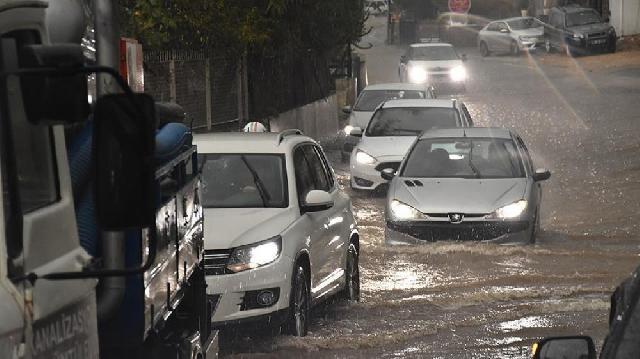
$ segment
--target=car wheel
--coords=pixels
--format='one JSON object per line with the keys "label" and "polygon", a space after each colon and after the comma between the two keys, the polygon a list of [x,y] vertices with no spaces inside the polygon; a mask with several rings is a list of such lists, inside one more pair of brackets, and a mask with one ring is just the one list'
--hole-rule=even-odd
{"label": "car wheel", "polygon": [[346,282],[342,293],[342,297],[350,301],[360,301],[360,283],[359,260],[359,255],[355,245],[351,243],[347,252],[347,257],[345,278]]}
{"label": "car wheel", "polygon": [[544,44],[544,46],[546,53],[551,53],[553,50],[551,43],[549,39],[545,39]]}
{"label": "car wheel", "polygon": [[616,51],[616,43],[617,39],[615,37],[611,37],[609,41],[609,46],[608,44],[607,52],[611,53],[615,53]]}
{"label": "car wheel", "polygon": [[482,57],[486,57],[490,55],[490,53],[487,46],[486,42],[482,41],[481,43],[480,41],[480,53]]}
{"label": "car wheel", "polygon": [[529,244],[535,244],[536,242],[536,237],[539,230],[539,215],[536,210],[536,212],[535,216],[532,222],[532,226],[531,233],[529,239]]}
{"label": "car wheel", "polygon": [[519,56],[520,54],[520,49],[516,41],[512,41],[510,47],[510,53],[514,56]]}
{"label": "car wheel", "polygon": [[302,337],[307,335],[310,313],[310,291],[306,271],[302,265],[297,264],[294,271],[293,275],[290,297],[289,317],[285,326],[285,332],[294,336]]}

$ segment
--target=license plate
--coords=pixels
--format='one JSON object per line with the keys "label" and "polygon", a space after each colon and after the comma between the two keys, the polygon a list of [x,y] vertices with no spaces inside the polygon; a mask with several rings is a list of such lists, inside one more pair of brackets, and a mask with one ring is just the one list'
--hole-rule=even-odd
{"label": "license plate", "polygon": [[597,40],[593,40],[592,39],[591,44],[597,45],[600,44],[604,44],[606,41],[606,39],[598,39]]}

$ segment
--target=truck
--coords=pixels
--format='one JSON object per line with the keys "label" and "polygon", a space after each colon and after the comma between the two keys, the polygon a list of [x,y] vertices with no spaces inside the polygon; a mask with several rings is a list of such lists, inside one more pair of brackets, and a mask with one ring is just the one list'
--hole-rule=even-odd
{"label": "truck", "polygon": [[[0,358],[217,358],[217,332],[210,327],[214,306],[207,296],[203,264],[203,211],[200,203],[197,149],[191,143],[191,131],[146,94],[134,93],[118,71],[118,33],[114,21],[115,5],[109,0],[94,0],[96,62],[87,61],[81,42],[86,27],[82,0],[0,0],[0,215]],[[98,91],[91,104],[87,78],[97,73]],[[158,122],[157,109],[166,116]]]}

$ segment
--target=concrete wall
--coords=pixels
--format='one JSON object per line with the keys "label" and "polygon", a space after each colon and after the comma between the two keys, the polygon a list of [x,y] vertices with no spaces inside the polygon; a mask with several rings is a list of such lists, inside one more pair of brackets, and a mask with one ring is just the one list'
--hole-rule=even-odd
{"label": "concrete wall", "polygon": [[328,97],[297,108],[280,114],[269,119],[270,129],[273,132],[279,132],[285,129],[300,129],[307,135],[318,140],[326,139],[334,136],[339,132],[338,119],[338,107],[337,96],[334,94]]}
{"label": "concrete wall", "polygon": [[609,7],[611,14],[610,23],[615,27],[617,36],[625,36],[637,34],[640,34],[640,0],[609,0]]}

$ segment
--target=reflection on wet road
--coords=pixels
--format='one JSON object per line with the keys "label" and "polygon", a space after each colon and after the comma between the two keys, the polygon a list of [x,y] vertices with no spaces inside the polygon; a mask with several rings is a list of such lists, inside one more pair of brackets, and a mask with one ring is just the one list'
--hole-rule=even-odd
{"label": "reflection on wet road", "polygon": [[[554,177],[544,185],[542,232],[535,246],[503,246],[481,243],[430,243],[420,246],[388,247],[383,244],[384,222],[384,195],[352,194],[361,236],[362,303],[350,304],[340,301],[328,303],[316,309],[309,336],[305,338],[254,336],[248,339],[238,338],[223,345],[228,357],[391,358],[526,358],[533,339],[549,335],[587,334],[595,337],[598,346],[606,332],[610,292],[640,261],[640,161],[638,140],[640,132],[636,108],[640,76],[626,76],[637,69],[628,69],[629,63],[618,69],[599,68],[594,58],[584,59],[584,67],[558,55],[480,58],[473,49],[468,49],[471,80],[464,98],[479,126],[508,126],[519,132],[528,144],[537,166],[551,168]],[[402,49],[378,45],[370,50],[369,77],[373,82],[395,82],[397,59]],[[341,183],[348,190],[348,167],[339,161],[339,154],[329,151]]]}

